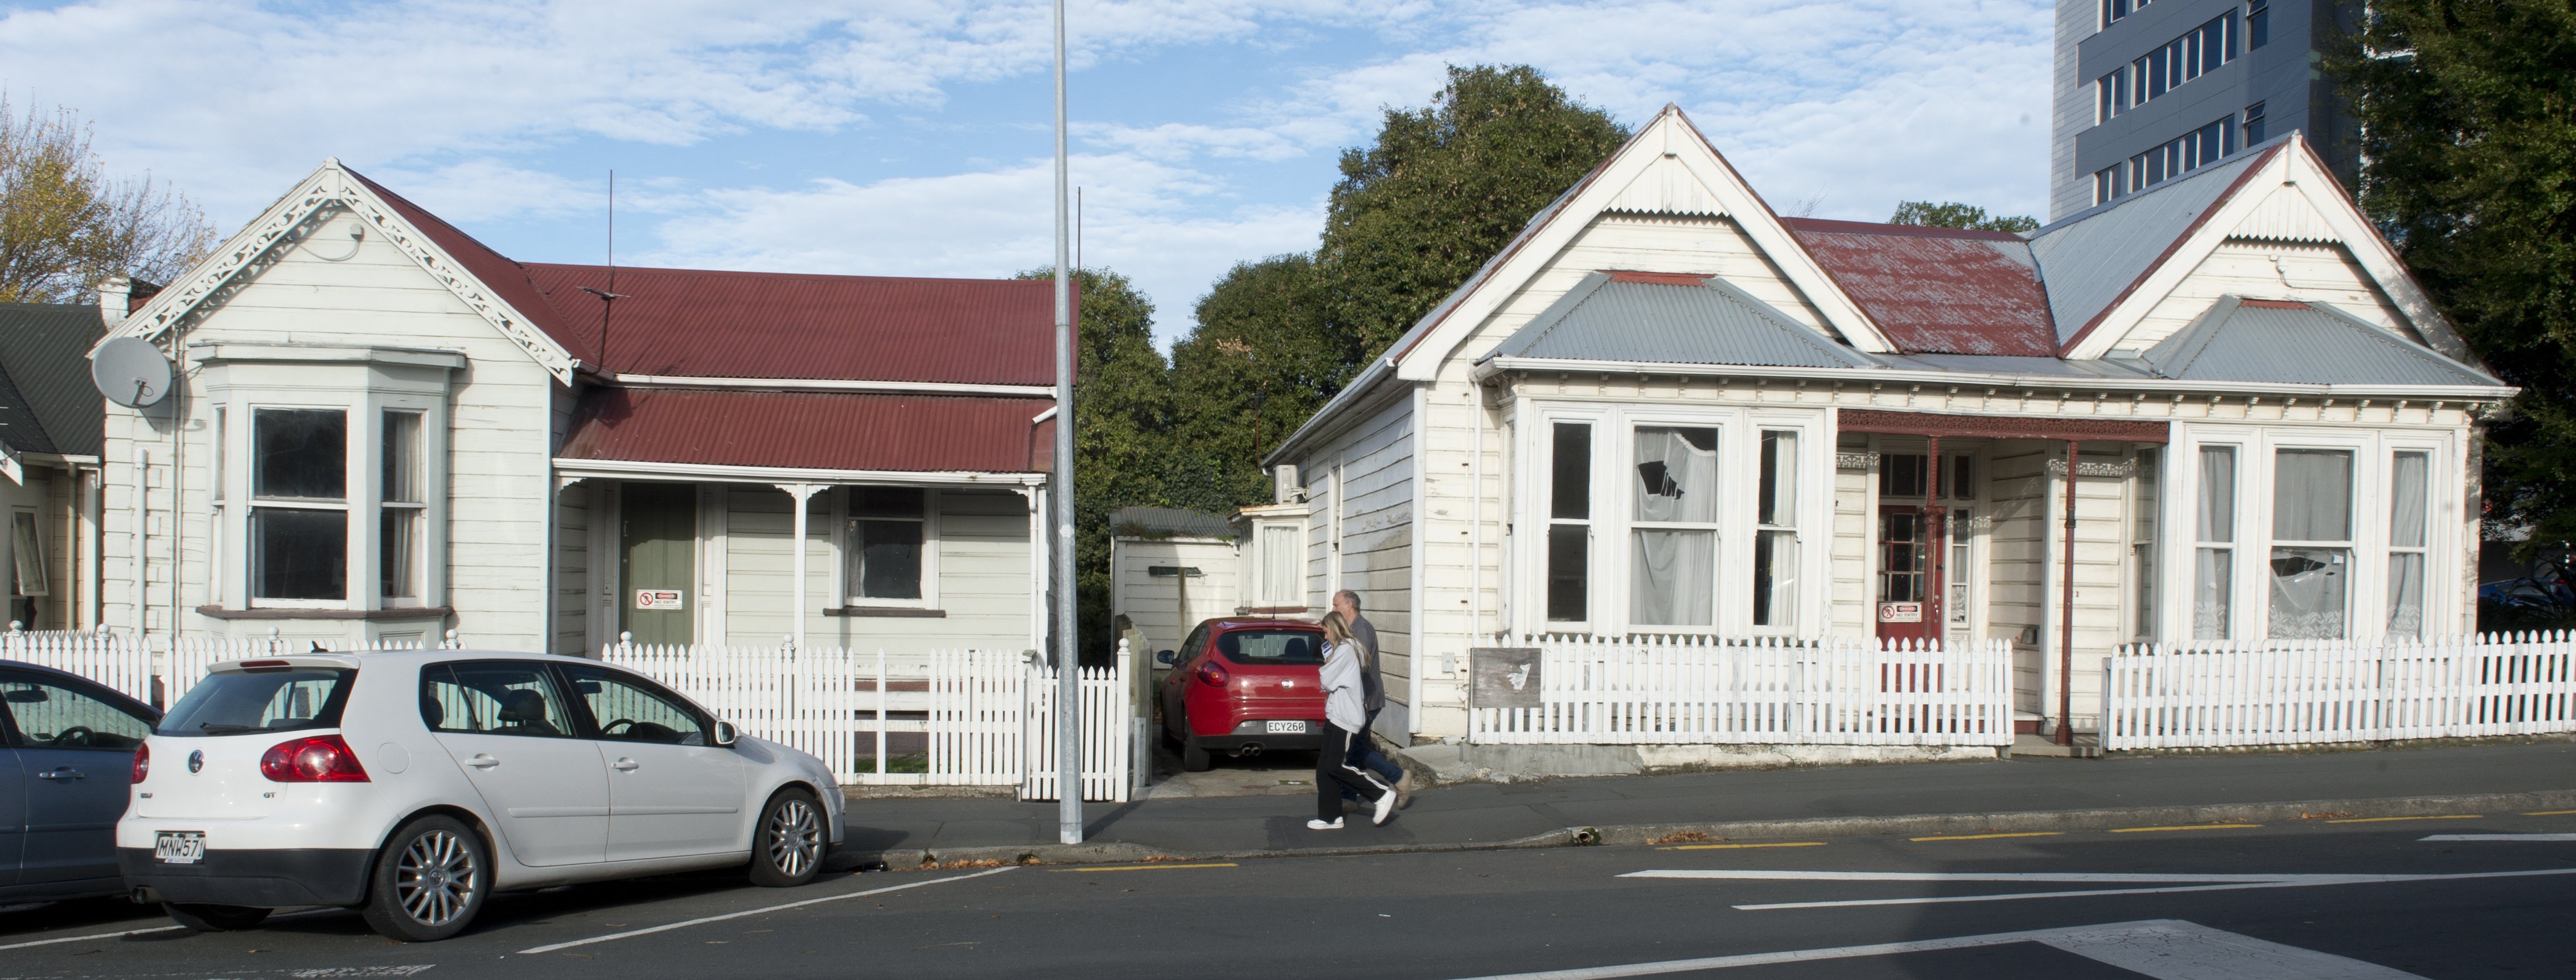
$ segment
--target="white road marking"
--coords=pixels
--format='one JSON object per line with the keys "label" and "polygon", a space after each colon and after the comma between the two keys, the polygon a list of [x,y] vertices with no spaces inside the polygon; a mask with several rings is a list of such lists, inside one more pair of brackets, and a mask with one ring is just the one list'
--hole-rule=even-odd
{"label": "white road marking", "polygon": [[2463,842],[2486,841],[2547,842],[2576,842],[2576,833],[2532,833],[2528,834],[2451,834],[2426,836],[2419,840],[2426,842]]}
{"label": "white road marking", "polygon": [[2179,920],[2147,920],[2083,927],[1634,964],[1474,978],[1478,980],[1600,980],[1767,965],[1995,946],[2026,942],[2040,943],[2159,980],[2422,980],[2419,976],[2361,961],[2226,932]]}
{"label": "white road marking", "polygon": [[1663,870],[1632,872],[1619,877],[1753,880],[1970,881],[2033,881],[2127,883],[2181,882],[2171,887],[2093,889],[1996,894],[1744,904],[1731,906],[1742,911],[1989,902],[2027,899],[2135,895],[2383,883],[2404,883],[2572,875],[2576,868],[2450,874],[2360,874],[2180,875],[2061,873],[1963,873]]}
{"label": "white road marking", "polygon": [[[173,925],[159,927],[55,938],[22,942],[0,946],[1,951],[47,945],[78,942],[88,940],[114,939],[127,936],[159,933],[182,930],[187,927]],[[300,916],[342,911],[335,909],[319,909],[271,916],[267,922]]]}
{"label": "white road marking", "polygon": [[969,874],[918,881],[864,891],[823,897],[673,923],[590,938],[540,946],[519,951],[520,955],[536,954],[690,927],[710,923],[763,914],[836,901],[982,877],[1014,870],[1012,865]]}

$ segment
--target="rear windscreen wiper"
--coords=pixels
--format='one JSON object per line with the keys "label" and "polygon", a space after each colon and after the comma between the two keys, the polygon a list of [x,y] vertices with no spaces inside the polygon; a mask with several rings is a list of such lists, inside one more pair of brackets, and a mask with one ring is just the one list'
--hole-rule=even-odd
{"label": "rear windscreen wiper", "polygon": [[258,726],[218,723],[202,723],[199,727],[205,734],[230,734],[264,730]]}

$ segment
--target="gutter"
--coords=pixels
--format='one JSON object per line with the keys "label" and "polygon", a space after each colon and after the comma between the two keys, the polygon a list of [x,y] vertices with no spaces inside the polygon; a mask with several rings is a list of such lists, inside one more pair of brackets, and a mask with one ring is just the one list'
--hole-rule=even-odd
{"label": "gutter", "polygon": [[1053,398],[1056,390],[1051,386],[968,383],[825,379],[645,375],[604,373],[603,380],[612,385],[637,388],[760,390],[998,396],[1009,397]]}
{"label": "gutter", "polygon": [[972,485],[1040,486],[1046,482],[1046,473],[959,471],[888,471],[721,465],[555,457],[552,462],[559,476],[572,479],[650,476],[681,477],[720,482],[763,483],[790,482],[821,483],[860,483],[930,487]]}
{"label": "gutter", "polygon": [[2514,386],[2452,385],[2369,385],[2182,381],[2149,377],[2089,377],[1936,371],[1913,369],[1852,369],[1689,364],[1538,358],[1494,357],[1477,364],[1472,377],[1480,383],[1510,371],[1543,371],[1598,374],[1604,373],[1704,377],[1772,377],[1792,379],[2055,390],[2092,389],[2165,394],[2202,393],[2259,396],[2408,398],[2500,402],[2521,392]]}

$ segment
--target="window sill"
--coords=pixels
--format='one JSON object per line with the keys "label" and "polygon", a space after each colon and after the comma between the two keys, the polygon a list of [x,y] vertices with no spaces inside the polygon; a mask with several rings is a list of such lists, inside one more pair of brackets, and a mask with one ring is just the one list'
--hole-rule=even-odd
{"label": "window sill", "polygon": [[943,609],[915,607],[851,606],[825,608],[823,615],[837,617],[880,618],[946,618],[948,613]]}
{"label": "window sill", "polygon": [[399,607],[371,610],[308,608],[268,608],[234,609],[211,605],[201,605],[194,610],[200,615],[219,620],[391,620],[445,618],[454,614],[453,607]]}

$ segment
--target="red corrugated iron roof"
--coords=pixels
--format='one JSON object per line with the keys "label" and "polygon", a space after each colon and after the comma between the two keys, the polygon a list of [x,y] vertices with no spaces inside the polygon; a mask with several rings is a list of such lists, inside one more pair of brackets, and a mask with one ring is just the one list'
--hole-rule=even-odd
{"label": "red corrugated iron roof", "polygon": [[523,263],[507,258],[428,211],[354,171],[349,172],[574,358],[620,374],[1036,385],[1053,385],[1053,284],[1043,281],[875,277],[619,267],[604,359],[600,334],[605,302],[579,287],[611,288],[605,266]]}
{"label": "red corrugated iron roof", "polygon": [[[1053,286],[1047,281],[866,277],[620,267],[614,271],[614,307],[579,287],[610,290],[610,270],[603,266],[529,263],[524,268],[566,325],[567,344],[577,356],[621,374],[1053,385]],[[604,357],[600,334],[604,314],[608,316]]]}
{"label": "red corrugated iron roof", "polygon": [[2052,357],[2057,355],[2056,336],[2043,288],[2028,257],[2025,240],[2010,233],[1792,218],[1781,221],[1899,348],[1910,353],[1930,353]]}
{"label": "red corrugated iron roof", "polygon": [[596,387],[584,392],[560,457],[569,459],[838,470],[1042,472],[1050,468],[1054,421],[1033,425],[1031,419],[1053,405],[1047,399]]}

